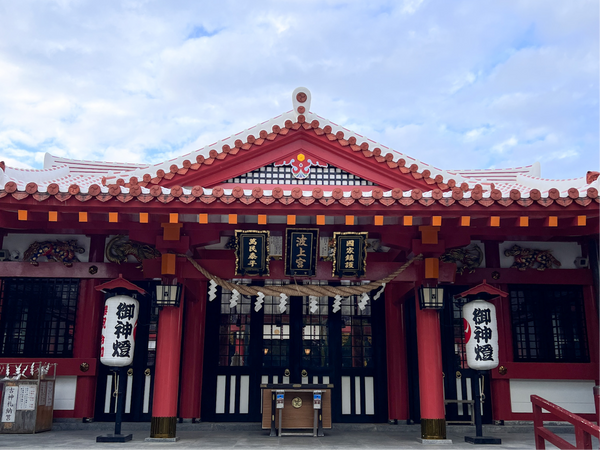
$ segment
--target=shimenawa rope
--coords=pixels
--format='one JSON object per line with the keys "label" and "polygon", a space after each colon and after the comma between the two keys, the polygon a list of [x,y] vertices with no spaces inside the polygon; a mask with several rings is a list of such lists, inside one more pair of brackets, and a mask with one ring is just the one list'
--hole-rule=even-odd
{"label": "shimenawa rope", "polygon": [[241,284],[237,284],[224,280],[217,276],[213,275],[197,263],[194,259],[187,255],[183,254],[177,254],[177,256],[186,258],[192,265],[208,279],[213,281],[220,286],[231,291],[236,290],[242,295],[249,296],[258,296],[259,292],[263,293],[266,296],[278,296],[282,293],[288,297],[295,296],[308,296],[327,297],[360,295],[378,288],[388,283],[404,271],[416,260],[422,260],[421,254],[409,260],[398,269],[384,278],[367,284],[354,286],[301,285],[265,286],[256,287]]}

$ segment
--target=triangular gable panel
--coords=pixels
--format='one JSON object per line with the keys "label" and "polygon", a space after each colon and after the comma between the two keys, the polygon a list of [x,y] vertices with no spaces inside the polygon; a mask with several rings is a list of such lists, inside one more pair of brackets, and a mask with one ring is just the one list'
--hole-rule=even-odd
{"label": "triangular gable panel", "polygon": [[250,184],[283,185],[342,186],[374,186],[373,182],[358,177],[332,165],[322,163],[317,165],[310,160],[303,158],[303,162],[296,159],[271,164],[228,180],[224,184]]}
{"label": "triangular gable panel", "polygon": [[211,188],[273,164],[279,164],[283,162],[297,161],[302,154],[305,159],[335,168],[362,181],[366,181],[385,189],[400,188],[404,190],[419,189],[426,191],[433,189],[424,180],[414,176],[412,172],[399,170],[398,165],[389,164],[381,157],[375,157],[371,151],[357,151],[349,146],[343,146],[337,141],[331,141],[326,135],[318,135],[312,131],[301,128],[291,129],[288,134],[276,136],[271,140],[263,139],[260,145],[246,145],[220,153],[214,151],[213,156],[198,167],[175,172],[168,177],[162,178],[156,182],[164,187],[181,186],[199,186]]}

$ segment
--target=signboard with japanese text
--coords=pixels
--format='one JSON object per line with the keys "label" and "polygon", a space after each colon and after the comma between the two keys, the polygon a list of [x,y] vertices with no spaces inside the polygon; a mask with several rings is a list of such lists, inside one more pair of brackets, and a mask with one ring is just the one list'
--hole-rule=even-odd
{"label": "signboard with japanese text", "polygon": [[18,386],[10,386],[6,385],[4,389],[3,401],[2,416],[2,422],[7,423],[15,423],[15,414],[17,406],[18,394]]}
{"label": "signboard with japanese text", "polygon": [[51,407],[53,407],[54,393],[54,381],[48,381],[47,383],[46,396],[45,405]]}
{"label": "signboard with japanese text", "polygon": [[286,229],[286,249],[285,272],[285,276],[316,276],[317,249],[318,237],[319,234],[318,229]]}
{"label": "signboard with japanese text", "polygon": [[464,305],[462,309],[466,348],[467,365],[472,369],[479,370],[489,370],[497,367],[499,363],[498,346],[498,332],[495,306],[491,303],[483,300],[474,300]]}
{"label": "signboard with japanese text", "polygon": [[37,386],[32,384],[20,384],[19,387],[18,401],[17,406],[17,410],[22,410],[31,411],[35,410],[37,395]]}
{"label": "signboard with japanese text", "polygon": [[338,232],[334,232],[333,276],[342,277],[357,277],[364,276],[366,272],[367,240],[368,236],[367,232],[352,233]]}
{"label": "signboard with japanese text", "polygon": [[107,366],[122,367],[130,365],[133,361],[135,342],[135,336],[139,309],[139,305],[138,301],[128,296],[122,295],[107,298],[105,302],[101,341],[100,361]]}
{"label": "signboard with japanese text", "polygon": [[40,381],[40,388],[38,405],[41,406],[46,406],[47,385],[47,381]]}
{"label": "signboard with japanese text", "polygon": [[269,231],[247,231],[235,230],[236,252],[236,274],[250,276],[269,276],[269,247],[270,235]]}

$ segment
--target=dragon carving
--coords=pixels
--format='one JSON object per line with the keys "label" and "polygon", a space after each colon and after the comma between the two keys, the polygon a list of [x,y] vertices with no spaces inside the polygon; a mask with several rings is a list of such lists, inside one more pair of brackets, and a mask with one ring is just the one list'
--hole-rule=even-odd
{"label": "dragon carving", "polygon": [[32,265],[37,266],[39,265],[38,259],[45,256],[49,262],[62,262],[65,266],[69,267],[73,266],[73,262],[79,262],[77,255],[85,252],[84,248],[79,246],[76,240],[69,240],[67,241],[45,241],[32,243],[24,253],[24,261],[29,261]]}
{"label": "dragon carving", "polygon": [[523,248],[515,244],[514,246],[504,251],[505,256],[514,256],[514,262],[511,266],[511,268],[516,268],[522,271],[526,270],[528,268],[535,268],[541,271],[553,268],[553,266],[560,267],[561,263],[551,254],[552,250],[543,250]]}
{"label": "dragon carving", "polygon": [[133,256],[140,264],[138,268],[142,267],[141,263],[145,259],[152,259],[160,257],[161,253],[153,246],[129,240],[128,236],[118,235],[111,239],[106,247],[106,257],[111,262],[119,264],[127,262],[128,256]]}
{"label": "dragon carving", "polygon": [[469,273],[473,273],[481,264],[483,260],[483,253],[478,245],[472,245],[474,246],[450,250],[443,254],[440,258],[441,261],[447,263],[457,263],[457,274],[462,275],[466,269]]}

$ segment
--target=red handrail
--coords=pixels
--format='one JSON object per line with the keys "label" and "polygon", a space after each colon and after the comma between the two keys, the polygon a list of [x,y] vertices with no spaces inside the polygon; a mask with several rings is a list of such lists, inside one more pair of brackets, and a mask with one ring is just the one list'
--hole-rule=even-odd
{"label": "red handrail", "polygon": [[[596,425],[589,421],[536,395],[531,395],[530,399],[533,405],[535,442],[537,449],[545,449],[545,442],[546,440],[560,449],[592,449],[592,435],[600,438],[600,426]],[[571,423],[575,428],[576,442],[575,446],[550,431],[543,426],[543,417],[542,408],[548,411],[561,420]]]}

